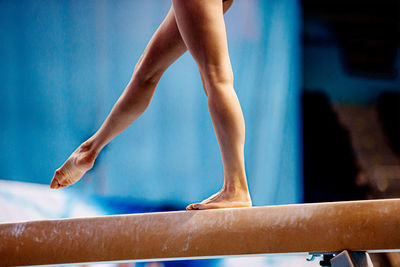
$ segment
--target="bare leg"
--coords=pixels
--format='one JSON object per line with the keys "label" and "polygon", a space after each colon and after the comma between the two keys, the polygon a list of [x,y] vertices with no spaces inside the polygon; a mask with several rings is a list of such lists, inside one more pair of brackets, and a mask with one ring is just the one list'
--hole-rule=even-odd
{"label": "bare leg", "polygon": [[151,39],[143,54],[136,65],[130,81],[103,124],[95,134],[85,142],[78,147],[61,167],[56,170],[51,184],[51,188],[61,188],[76,183],[93,165],[96,157],[103,147],[135,121],[146,109],[150,103],[158,83],[164,71],[178,58],[187,50],[178,30],[176,24],[172,8]]}
{"label": "bare leg", "polygon": [[[172,7],[164,20],[151,39],[139,61],[136,66],[131,79],[120,98],[118,100],[107,118],[98,131],[90,138],[78,147],[61,167],[55,171],[50,187],[55,189],[65,187],[75,183],[92,167],[97,156],[103,147],[124,130],[140,116],[147,108],[152,98],[157,85],[164,71],[187,50],[176,24]],[[231,6],[228,3],[224,5],[224,12]]]}
{"label": "bare leg", "polygon": [[248,189],[244,164],[245,123],[239,102],[233,87],[233,76],[228,51],[224,20],[222,13],[223,6],[220,0],[172,0],[177,25],[186,46],[197,63],[208,99],[208,107],[221,152],[224,170],[224,185],[220,191],[202,202],[189,205],[186,209],[203,209],[252,206]]}

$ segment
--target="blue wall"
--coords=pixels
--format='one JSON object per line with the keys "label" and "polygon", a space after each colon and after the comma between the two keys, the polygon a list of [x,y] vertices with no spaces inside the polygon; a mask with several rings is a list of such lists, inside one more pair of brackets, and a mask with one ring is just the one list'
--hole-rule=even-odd
{"label": "blue wall", "polygon": [[[134,67],[145,46],[169,9],[170,1],[74,1],[54,0],[22,1],[0,1],[0,178],[48,184],[55,169],[61,165],[73,150],[99,127],[128,82]],[[299,96],[301,84],[300,10],[298,2],[293,0],[246,0],[236,1],[225,17],[231,58],[235,77],[235,88],[242,106],[246,122],[246,168],[251,192],[256,205],[298,202],[302,200]],[[88,194],[127,197],[141,201],[184,203],[200,200],[219,190],[223,182],[222,162],[207,108],[207,102],[196,65],[187,52],[163,76],[150,107],[141,118],[117,138],[102,152],[93,169],[76,185],[67,189]]]}

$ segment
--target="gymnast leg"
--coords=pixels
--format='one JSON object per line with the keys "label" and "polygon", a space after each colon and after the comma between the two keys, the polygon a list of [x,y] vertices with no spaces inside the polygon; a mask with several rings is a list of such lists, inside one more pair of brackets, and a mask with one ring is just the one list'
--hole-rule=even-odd
{"label": "gymnast leg", "polygon": [[[157,85],[164,71],[175,61],[188,50],[183,41],[176,24],[172,6],[166,17],[152,37],[143,54],[136,65],[130,81],[108,116],[98,131],[74,151],[62,166],[55,171],[50,187],[56,189],[68,186],[75,183],[92,167],[97,156],[103,147],[135,121],[146,109],[150,103]],[[224,5],[224,12],[228,10],[231,4],[227,1]]]}
{"label": "gymnast leg", "polygon": [[233,75],[228,50],[224,19],[222,12],[223,6],[220,0],[172,0],[177,25],[186,46],[198,65],[208,100],[208,107],[220,149],[224,168],[224,184],[220,191],[202,202],[189,205],[186,209],[203,209],[252,206],[248,189],[244,164],[245,123],[239,102],[233,87]]}

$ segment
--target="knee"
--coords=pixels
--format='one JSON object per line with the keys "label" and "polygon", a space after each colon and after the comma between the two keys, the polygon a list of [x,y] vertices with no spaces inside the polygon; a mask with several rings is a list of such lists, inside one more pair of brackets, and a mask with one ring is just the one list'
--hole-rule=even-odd
{"label": "knee", "polygon": [[153,86],[157,85],[164,71],[165,70],[158,69],[153,66],[146,61],[148,60],[145,60],[143,54],[139,59],[134,69],[134,72],[132,76],[132,80],[136,83],[145,86]]}
{"label": "knee", "polygon": [[204,86],[207,92],[207,95],[220,92],[221,90],[224,91],[233,88],[233,79],[234,79],[232,70],[230,67],[224,66],[209,65],[202,69],[202,74]]}
{"label": "knee", "polygon": [[135,82],[141,85],[146,87],[148,86],[153,87],[157,85],[161,78],[163,72],[154,70],[146,70],[140,69],[134,74],[134,78]]}

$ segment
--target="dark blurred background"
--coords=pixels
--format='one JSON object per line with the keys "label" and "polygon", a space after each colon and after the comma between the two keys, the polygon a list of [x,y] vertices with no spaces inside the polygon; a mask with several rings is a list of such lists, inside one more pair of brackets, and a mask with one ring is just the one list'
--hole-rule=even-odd
{"label": "dark blurred background", "polygon": [[400,25],[399,21],[400,9],[399,1],[390,0],[386,1],[325,1],[303,0],[302,4],[303,8],[303,81],[304,89],[302,97],[303,108],[304,164],[304,202],[311,202],[391,197],[400,197],[400,87],[399,68],[400,62],[399,47]]}
{"label": "dark blurred background", "polygon": [[[207,108],[207,101],[195,63],[187,52],[163,76],[150,106],[141,118],[108,145],[99,156],[93,169],[78,183],[61,191],[51,191],[48,186],[54,172],[78,146],[97,130],[128,82],[137,61],[152,35],[164,18],[171,4],[169,0],[147,1],[0,0],[0,185],[0,221],[27,219],[68,217],[183,209],[189,203],[202,200],[219,190],[223,181],[222,162]],[[246,170],[254,205],[265,205],[396,197],[400,197],[400,1],[312,0],[237,0],[225,16],[230,53],[235,79],[235,88],[246,119]],[[396,257],[389,253],[384,264],[394,264]],[[266,262],[263,266],[277,266],[277,262]]]}

